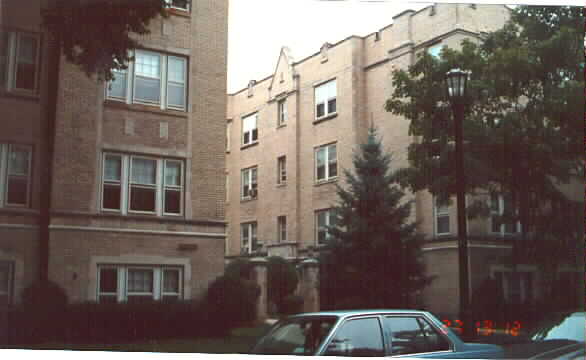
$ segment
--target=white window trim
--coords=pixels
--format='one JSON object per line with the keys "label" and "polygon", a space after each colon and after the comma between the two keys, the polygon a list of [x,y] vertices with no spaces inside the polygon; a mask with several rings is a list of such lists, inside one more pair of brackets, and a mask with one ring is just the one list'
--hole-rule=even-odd
{"label": "white window trim", "polygon": [[287,122],[287,100],[288,99],[284,98],[277,101],[277,111],[278,117],[277,122],[277,126],[284,126]]}
{"label": "white window trim", "polygon": [[[509,267],[503,266],[501,265],[491,266],[490,272],[490,276],[492,279],[496,279],[496,272],[505,273],[532,273],[532,280],[533,298],[529,301],[536,301],[539,297],[539,290],[538,286],[540,279],[538,270],[536,266],[532,265],[524,265],[520,264],[522,265],[517,265],[517,270],[515,271]],[[509,287],[508,280],[503,275],[502,282],[502,289],[504,298],[508,301],[510,301]],[[520,286],[521,299],[526,299],[528,295],[525,292],[525,286]]]}
{"label": "white window trim", "polygon": [[174,6],[172,0],[165,0],[169,7],[169,8],[174,9],[185,11],[189,12],[191,7],[191,0],[187,0],[185,8]]}
{"label": "white window trim", "polygon": [[[178,55],[174,55],[150,50],[138,49],[130,52],[130,56],[134,55],[138,52],[159,56],[159,76],[158,78],[160,82],[159,87],[159,102],[154,102],[136,99],[136,80],[135,65],[134,61],[130,61],[126,70],[119,71],[114,71],[114,76],[119,72],[126,73],[126,83],[125,85],[126,91],[124,99],[118,96],[110,95],[109,88],[110,83],[105,83],[105,95],[106,99],[110,100],[123,102],[127,104],[137,104],[161,108],[161,110],[173,110],[186,112],[188,108],[188,70],[189,62],[187,57]],[[183,84],[184,106],[182,107],[168,104],[167,97],[169,85],[168,76],[168,59],[169,57],[183,60],[185,64],[184,69],[184,80]],[[142,76],[146,78],[152,78],[147,76]]]}
{"label": "white window trim", "polygon": [[499,234],[502,236],[508,236],[518,234],[522,232],[522,226],[519,220],[515,225],[515,232],[505,232],[506,224],[500,224],[500,231],[496,232],[493,231],[492,216],[501,215],[504,213],[504,197],[501,193],[498,196],[498,212],[492,211],[492,196],[489,197],[489,203],[491,211],[490,210],[490,215],[488,223],[489,227],[489,233],[494,234]]}
{"label": "white window trim", "polygon": [[[185,168],[184,161],[172,159],[163,159],[162,178],[162,199],[161,203],[162,211],[163,215],[168,216],[182,216],[184,207],[184,191],[185,187],[184,166]],[[179,208],[179,213],[167,213],[165,210],[166,198],[166,194],[167,190],[179,192],[179,197],[180,201]],[[168,162],[179,163],[180,167],[179,185],[166,185],[166,171]]]}
{"label": "white window trim", "polygon": [[8,304],[11,304],[13,300],[14,288],[14,277],[15,269],[14,271],[15,266],[13,265],[15,265],[13,261],[8,261],[0,260],[0,264],[6,265],[8,269],[7,286],[7,291],[5,292],[0,291],[0,296],[6,296],[8,300]]}
{"label": "white window trim", "polygon": [[[246,168],[241,170],[241,200],[249,200],[257,197],[258,195],[254,197],[250,195],[250,191],[256,188],[258,192],[258,166],[251,166],[253,167]],[[248,195],[245,196],[244,191],[245,186],[244,184],[245,176],[249,182],[247,187],[248,191]],[[253,171],[256,171],[256,183],[253,183]]]}
{"label": "white window trim", "polygon": [[[332,181],[338,178],[338,155],[337,142],[331,143],[319,146],[314,149],[314,175],[315,183],[319,184],[322,183]],[[325,175],[323,179],[318,179],[318,153],[321,149],[325,149]],[[329,157],[330,149],[331,145],[336,147],[336,156],[335,160],[336,164],[336,176],[330,176],[329,163],[330,162]]]}
{"label": "white window trim", "polygon": [[[316,210],[314,215],[315,227],[314,226],[315,246],[319,246],[324,244],[320,244],[319,239],[319,214],[324,212],[325,216],[325,227],[331,226],[332,223],[331,218],[333,215],[333,209],[331,208],[327,208],[329,209],[324,209]],[[328,241],[331,237],[331,235],[329,232],[326,227],[325,231],[326,231],[326,239],[324,240]]]}
{"label": "white window trim", "polygon": [[[169,265],[165,264],[161,265],[139,264],[97,264],[97,271],[96,294],[96,301],[100,302],[100,296],[109,296],[116,297],[117,302],[127,302],[129,297],[136,296],[152,296],[153,300],[158,301],[162,300],[164,296],[178,296],[178,300],[185,299],[184,285],[183,284],[185,278],[184,274],[185,268],[180,265]],[[151,270],[153,274],[153,292],[138,292],[130,294],[128,288],[129,270]],[[113,269],[117,270],[117,293],[100,292],[101,269]],[[164,270],[179,270],[179,284],[178,282],[179,293],[165,293],[163,288],[164,282]]]}
{"label": "white window trim", "polygon": [[[6,83],[0,85],[0,89],[4,87],[5,91],[31,95],[37,95],[39,86],[41,46],[41,41],[40,34],[14,31],[5,31],[8,35],[8,47],[6,63]],[[20,39],[24,36],[33,38],[36,40],[35,73],[34,86],[33,90],[17,88],[16,85],[16,75],[18,51],[20,44]]]}
{"label": "white window trim", "polygon": [[[337,114],[337,110],[338,106],[337,101],[337,80],[338,79],[334,78],[318,84],[314,86],[314,114],[315,120],[319,120],[333,116]],[[331,96],[322,101],[318,101],[317,96],[317,92],[320,87],[325,86],[333,82],[335,85],[336,91],[336,95],[332,97]],[[336,98],[336,111],[330,112],[329,109],[329,101]],[[324,115],[318,117],[317,112],[318,105],[324,103]]]}
{"label": "white window trim", "polygon": [[[279,243],[288,241],[287,240],[288,231],[287,216],[283,215],[277,217],[277,225],[278,241]],[[281,222],[281,219],[283,219],[284,223]]]}
{"label": "white window trim", "polygon": [[[450,224],[451,217],[450,210],[450,206],[447,205],[445,206],[446,210],[442,211],[438,208],[437,203],[437,199],[434,195],[433,199],[433,203],[434,207],[433,206],[434,214],[434,232],[436,236],[442,236],[449,235],[452,233],[451,228],[451,222]],[[448,216],[449,231],[444,233],[440,233],[438,230],[439,228],[438,221],[439,217],[445,217],[443,216]]]}
{"label": "white window trim", "polygon": [[[253,228],[255,228],[256,240],[257,245],[261,248],[265,245],[259,240],[258,233],[258,224],[255,220],[251,222],[240,223],[240,246],[241,252],[245,251],[246,254],[253,254],[252,244],[253,246]],[[246,226],[248,233],[248,243],[246,247],[244,245],[244,240],[243,231]]]}
{"label": "white window trim", "polygon": [[[241,118],[241,124],[242,128],[241,135],[242,146],[246,146],[254,144],[259,142],[258,117],[258,112],[256,112],[245,116]],[[249,119],[254,117],[255,123],[254,127],[251,130],[247,131],[244,130],[244,125],[247,119]],[[247,143],[245,140],[245,134],[246,134],[249,133],[249,140]],[[257,137],[254,141],[253,138],[254,130],[256,130]]]}
{"label": "white window trim", "polygon": [[277,184],[280,185],[285,185],[287,182],[287,159],[285,155],[284,155],[277,158]]}
{"label": "white window trim", "polygon": [[[31,201],[32,177],[32,146],[21,144],[4,144],[0,143],[0,207],[21,208],[26,208],[30,207]],[[28,165],[26,199],[27,197],[26,204],[14,204],[8,203],[8,193],[9,161],[9,156],[13,147],[27,149],[28,153]]]}
{"label": "white window trim", "polygon": [[[186,179],[185,174],[185,161],[181,159],[165,158],[159,158],[148,156],[128,154],[112,152],[104,152],[102,158],[102,175],[100,183],[100,209],[104,212],[109,212],[118,213],[122,215],[137,214],[151,215],[169,217],[180,217],[184,216]],[[130,209],[130,200],[133,183],[131,178],[132,170],[132,158],[154,160],[156,165],[156,183],[149,185],[138,184],[133,186],[155,188],[155,211],[142,211]],[[105,162],[107,156],[118,157],[122,157],[121,166],[121,194],[120,209],[110,209],[104,208],[103,199],[105,180]],[[168,186],[163,182],[165,181],[164,174],[166,162],[176,162],[180,163],[180,182],[181,186]],[[165,191],[167,187],[172,189],[181,191],[180,198],[180,213],[169,213],[165,212]]]}

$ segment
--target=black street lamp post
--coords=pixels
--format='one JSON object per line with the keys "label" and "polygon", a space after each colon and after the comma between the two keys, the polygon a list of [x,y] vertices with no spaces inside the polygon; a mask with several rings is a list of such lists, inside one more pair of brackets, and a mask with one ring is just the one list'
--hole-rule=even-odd
{"label": "black street lamp post", "polygon": [[460,317],[463,323],[463,337],[472,336],[471,329],[472,330],[469,291],[470,293],[469,284],[467,231],[465,201],[465,177],[463,159],[463,135],[464,101],[469,73],[459,69],[452,69],[446,75],[448,97],[451,103],[454,116],[455,142],[455,154],[457,201],[457,224],[459,241],[458,246],[459,270],[459,281]]}

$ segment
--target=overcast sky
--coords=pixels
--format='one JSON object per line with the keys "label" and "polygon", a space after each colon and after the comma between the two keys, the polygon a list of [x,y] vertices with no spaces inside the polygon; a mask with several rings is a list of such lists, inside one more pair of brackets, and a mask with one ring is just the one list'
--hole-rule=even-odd
{"label": "overcast sky", "polygon": [[[228,93],[232,93],[246,87],[249,80],[259,80],[271,75],[274,70],[282,46],[288,46],[291,50],[294,60],[299,60],[318,51],[324,42],[334,43],[353,35],[364,36],[392,23],[393,16],[407,9],[418,10],[434,2],[395,0],[230,0],[229,19],[228,63]],[[531,0],[519,1],[478,0],[474,1],[460,1],[469,3],[550,4],[584,5],[583,0]],[[439,0],[438,2],[451,2],[448,0]]]}

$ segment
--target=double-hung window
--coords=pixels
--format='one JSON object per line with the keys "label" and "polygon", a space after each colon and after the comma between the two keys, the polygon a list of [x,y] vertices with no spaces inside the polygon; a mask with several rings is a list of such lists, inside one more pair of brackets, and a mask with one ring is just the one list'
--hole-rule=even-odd
{"label": "double-hung window", "polygon": [[110,153],[105,153],[103,159],[102,204],[102,211],[114,211],[123,214],[131,213],[161,215],[182,215],[184,198],[184,164],[183,160],[154,158],[144,156]]}
{"label": "double-hung window", "polygon": [[283,100],[278,101],[277,105],[278,115],[277,126],[282,126],[286,124],[287,120],[287,106],[286,99],[281,99]]}
{"label": "double-hung window", "polygon": [[27,207],[30,205],[31,179],[31,159],[32,149],[30,146],[9,144],[0,144],[0,207]]}
{"label": "double-hung window", "polygon": [[190,8],[190,4],[191,0],[165,0],[169,7],[175,9],[183,10],[188,12]]}
{"label": "double-hung window", "polygon": [[176,301],[183,298],[183,268],[179,266],[139,265],[106,265],[98,265],[98,302],[103,303],[128,302],[133,303],[153,301]]}
{"label": "double-hung window", "polygon": [[435,229],[436,235],[446,235],[450,234],[450,220],[449,205],[440,203],[438,198],[435,196],[434,201],[435,209],[434,207],[435,215]]}
{"label": "double-hung window", "polygon": [[10,91],[32,94],[36,93],[38,86],[39,57],[40,53],[40,40],[39,35],[31,33],[15,32],[11,32],[0,30],[0,87]]}
{"label": "double-hung window", "polygon": [[513,200],[510,195],[501,195],[493,193],[490,200],[491,210],[491,232],[503,235],[514,234],[521,231],[521,225],[519,221],[507,221],[499,218],[505,214],[514,214]]}
{"label": "double-hung window", "polygon": [[337,168],[337,147],[335,143],[317,147],[315,153],[315,176],[316,182],[328,181],[336,178],[338,173]]}
{"label": "double-hung window", "polygon": [[250,222],[246,223],[241,223],[241,254],[249,254],[254,253],[262,249],[263,243],[258,239],[257,234],[257,222]]}
{"label": "double-hung window", "polygon": [[336,98],[337,94],[336,83],[336,79],[330,81],[316,87],[315,90],[315,116],[316,120],[335,114],[337,112],[336,107]]}
{"label": "double-hung window", "polygon": [[242,145],[248,145],[254,143],[258,141],[258,130],[257,126],[258,120],[258,113],[254,113],[243,118],[242,121]]}
{"label": "double-hung window", "polygon": [[287,180],[286,156],[282,156],[277,159],[277,183],[278,185],[282,185],[286,184]]}
{"label": "double-hung window", "polygon": [[278,216],[277,220],[278,230],[278,240],[279,242],[283,242],[287,241],[287,217],[285,216]]}
{"label": "double-hung window", "polygon": [[241,182],[242,184],[242,190],[241,197],[243,200],[246,199],[256,198],[258,194],[257,193],[257,181],[258,167],[250,167],[252,168],[243,169],[241,173],[242,173],[242,178]]}
{"label": "double-hung window", "polygon": [[128,69],[114,70],[114,79],[107,85],[107,98],[114,100],[123,101],[129,104],[136,103],[158,106],[162,109],[170,109],[183,111],[187,110],[187,59],[184,57],[143,50],[134,50],[134,61],[128,64]]}
{"label": "double-hung window", "polygon": [[0,261],[0,306],[5,305],[11,304],[12,300],[13,276],[13,263],[5,261]]}
{"label": "double-hung window", "polygon": [[319,210],[315,212],[315,233],[316,241],[317,245],[321,245],[325,244],[332,237],[329,231],[329,227],[336,227],[336,217],[334,209],[327,209],[325,210]]}

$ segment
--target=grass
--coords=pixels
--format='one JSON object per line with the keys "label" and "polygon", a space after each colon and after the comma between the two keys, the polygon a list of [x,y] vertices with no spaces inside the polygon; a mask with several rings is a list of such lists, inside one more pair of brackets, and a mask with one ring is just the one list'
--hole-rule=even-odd
{"label": "grass", "polygon": [[24,347],[22,348],[49,350],[80,350],[103,351],[150,352],[189,353],[247,353],[261,335],[262,336],[271,325],[264,324],[253,327],[239,328],[232,330],[231,335],[224,338],[171,339],[161,340],[153,340],[142,342],[123,344],[64,344],[50,343]]}

